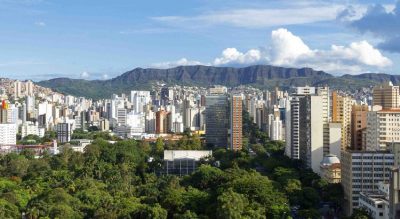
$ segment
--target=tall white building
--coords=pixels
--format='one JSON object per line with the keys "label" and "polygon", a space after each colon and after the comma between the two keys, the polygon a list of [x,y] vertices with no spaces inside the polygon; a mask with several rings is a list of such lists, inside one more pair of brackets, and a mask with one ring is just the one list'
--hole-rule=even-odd
{"label": "tall white building", "polygon": [[388,143],[396,142],[400,142],[400,109],[383,109],[385,110],[373,111],[368,112],[367,123],[366,146],[368,150],[379,150],[386,149]]}
{"label": "tall white building", "polygon": [[21,81],[18,81],[18,80],[14,82],[14,95],[17,99],[18,98],[22,97],[22,85]]}
{"label": "tall white building", "polygon": [[321,97],[322,99],[321,104],[320,102],[320,107],[322,107],[323,128],[323,149],[324,155],[326,155],[330,154],[329,148],[330,146],[330,135],[329,137],[330,130],[329,126],[330,118],[330,97],[329,88],[327,87],[318,87],[317,90],[317,95]]}
{"label": "tall white building", "polygon": [[270,135],[270,139],[275,141],[282,140],[283,140],[282,131],[282,121],[279,117],[275,117],[271,124],[270,129],[271,127]]}
{"label": "tall white building", "polygon": [[25,84],[25,95],[28,96],[32,96],[34,95],[33,91],[34,93],[34,86],[33,82],[29,80],[29,82],[28,80]]}
{"label": "tall white building", "polygon": [[147,104],[151,103],[151,98],[150,91],[134,91],[136,90],[132,91],[131,90],[130,101],[132,103],[133,109],[136,113],[140,113],[144,112],[144,109]]}
{"label": "tall white building", "polygon": [[300,99],[300,128],[299,132],[300,142],[300,159],[305,162],[306,167],[310,168],[316,173],[320,173],[320,163],[322,160],[324,155],[323,146],[324,142],[323,139],[324,126],[323,109],[321,105],[323,98],[322,96],[307,96]]}
{"label": "tall white building", "polygon": [[11,104],[7,110],[7,123],[15,123],[13,124],[17,123],[18,117],[18,111],[19,111],[17,107],[16,108],[14,104]]}
{"label": "tall white building", "polygon": [[340,123],[329,123],[329,150],[330,154],[332,154],[336,155],[339,159],[340,161],[341,157],[341,133],[342,127]]}
{"label": "tall white building", "polygon": [[145,133],[145,114],[143,113],[134,113],[132,112],[128,114],[127,113],[126,124],[131,127],[131,132],[133,133],[140,134]]}
{"label": "tall white building", "polygon": [[30,122],[26,123],[23,123],[21,126],[21,137],[23,138],[29,135],[38,135],[39,137],[43,137],[41,136],[39,136],[39,129],[38,125],[35,123]]}
{"label": "tall white building", "polygon": [[285,155],[289,157],[292,157],[291,153],[292,149],[291,135],[292,131],[291,121],[291,106],[290,97],[286,97],[288,98],[285,98],[285,144],[286,142],[285,149]]}
{"label": "tall white building", "polygon": [[118,108],[117,111],[117,119],[118,125],[126,125],[127,123],[127,110],[123,108]]}
{"label": "tall white building", "polygon": [[0,145],[16,145],[16,139],[17,129],[17,125],[15,124],[0,124]]}

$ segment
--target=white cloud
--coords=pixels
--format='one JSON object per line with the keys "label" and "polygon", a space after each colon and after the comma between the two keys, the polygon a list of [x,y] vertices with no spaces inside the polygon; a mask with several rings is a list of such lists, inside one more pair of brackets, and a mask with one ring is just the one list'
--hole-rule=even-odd
{"label": "white cloud", "polygon": [[345,7],[340,5],[332,5],[322,4],[320,5],[313,5],[302,7],[280,8],[270,8],[266,9],[260,8],[239,9],[229,10],[214,11],[193,16],[168,16],[152,17],[152,19],[161,22],[174,26],[180,26],[190,28],[201,26],[219,25],[222,24],[247,28],[260,28],[276,26],[300,24],[304,24],[324,21],[335,20],[339,12],[343,11]]}
{"label": "white cloud", "polygon": [[170,68],[178,66],[195,65],[204,65],[204,64],[198,61],[195,61],[189,60],[185,58],[182,58],[176,61],[168,62],[153,63],[155,64],[150,65],[150,67],[157,68]]}
{"label": "white cloud", "polygon": [[215,59],[213,63],[215,65],[223,65],[231,63],[241,64],[245,64],[256,63],[260,61],[261,61],[262,57],[261,51],[256,49],[252,49],[245,53],[243,53],[239,52],[236,48],[226,48],[222,53],[222,57],[218,58]]}
{"label": "white cloud", "polygon": [[212,63],[202,63],[198,61],[193,61],[183,58],[177,61],[156,63],[151,65],[151,67],[158,68],[169,68],[186,65],[203,65],[226,66],[244,66],[258,64],[269,64],[277,66],[292,67],[309,67],[318,70],[323,70],[332,73],[337,73],[348,74],[366,72],[377,70],[381,70],[392,65],[392,61],[386,57],[377,49],[372,45],[366,41],[353,42],[346,46],[340,45],[331,45],[330,49],[325,50],[311,49],[300,37],[295,35],[286,29],[281,28],[276,30],[272,31],[270,44],[264,49],[251,49],[246,52],[242,52],[235,48],[227,48],[223,50],[220,57],[215,58]]}
{"label": "white cloud", "polygon": [[46,23],[41,21],[37,21],[39,22],[35,22],[36,27],[37,26],[44,27],[46,26]]}
{"label": "white cloud", "polygon": [[354,42],[347,46],[332,45],[329,50],[318,50],[309,48],[300,37],[293,34],[286,29],[280,29],[272,31],[271,37],[271,43],[268,48],[264,51],[257,49],[253,49],[243,53],[234,48],[228,48],[224,50],[221,57],[215,59],[214,65],[248,65],[260,63],[291,67],[308,67],[333,73],[358,73],[372,69],[381,69],[392,65],[392,61],[366,41]]}
{"label": "white cloud", "polygon": [[81,73],[80,77],[85,79],[90,77],[90,74],[86,71],[85,71]]}
{"label": "white cloud", "polygon": [[271,38],[270,55],[270,59],[273,64],[278,65],[287,65],[293,62],[301,56],[306,55],[310,55],[312,52],[308,46],[304,43],[300,37],[294,35],[286,29],[281,28],[276,30],[272,31]]}

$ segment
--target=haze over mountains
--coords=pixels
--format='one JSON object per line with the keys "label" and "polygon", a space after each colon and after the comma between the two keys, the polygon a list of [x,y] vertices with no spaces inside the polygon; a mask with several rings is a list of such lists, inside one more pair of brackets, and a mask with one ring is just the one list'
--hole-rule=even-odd
{"label": "haze over mountains", "polygon": [[256,87],[265,89],[277,86],[284,88],[289,88],[295,86],[303,86],[307,85],[312,86],[326,85],[334,89],[351,90],[355,90],[364,87],[369,87],[389,80],[398,85],[400,81],[400,75],[392,75],[381,73],[368,73],[357,75],[345,75],[337,77],[322,71],[317,71],[310,68],[290,68],[278,67],[267,65],[256,65],[242,68],[228,67],[219,67],[196,65],[194,66],[180,66],[168,69],[141,68],[137,68],[127,72],[117,77],[107,80],[92,80],[61,78],[57,78],[38,82],[39,85],[53,89],[61,93],[97,99],[102,98],[108,98],[114,93],[127,93],[131,90],[136,89],[150,89],[151,85],[157,82],[162,82],[171,85],[177,84],[184,85],[195,85],[199,86],[220,85],[230,86],[249,85]]}

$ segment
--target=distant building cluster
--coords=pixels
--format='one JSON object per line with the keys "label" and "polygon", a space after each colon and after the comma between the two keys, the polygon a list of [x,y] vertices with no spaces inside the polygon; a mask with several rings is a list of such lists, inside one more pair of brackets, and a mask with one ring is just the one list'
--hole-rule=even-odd
{"label": "distant building cluster", "polygon": [[[56,93],[37,86],[29,81],[2,81],[0,89],[1,104],[0,117],[0,146],[17,145],[17,134],[23,138],[29,135],[44,136],[47,131],[54,131],[57,135],[57,140],[60,144],[71,142],[71,135],[78,130],[85,131],[95,130],[107,132],[124,139],[135,139],[154,140],[159,137],[173,139],[185,132],[200,134],[210,148],[224,148],[237,151],[244,147],[243,126],[244,115],[249,115],[251,121],[273,141],[285,141],[285,154],[292,159],[301,160],[305,167],[311,169],[330,183],[342,183],[345,196],[344,204],[346,215],[352,214],[353,210],[361,207],[367,209],[374,218],[400,218],[399,198],[400,183],[400,99],[399,86],[395,86],[390,82],[384,83],[373,88],[365,88],[353,94],[323,86],[316,87],[304,86],[281,90],[277,88],[270,90],[262,90],[245,86],[230,88],[222,86],[198,87],[157,85],[151,90],[133,90],[128,94],[114,94],[108,99],[94,100]],[[200,160],[211,156],[211,151],[164,151],[164,174],[188,175],[195,170]],[[81,139],[75,150],[82,151],[89,141]]]}

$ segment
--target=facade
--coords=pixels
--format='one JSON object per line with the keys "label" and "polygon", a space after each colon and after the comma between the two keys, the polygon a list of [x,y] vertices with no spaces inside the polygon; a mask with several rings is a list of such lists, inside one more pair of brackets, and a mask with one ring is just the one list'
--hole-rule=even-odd
{"label": "facade", "polygon": [[392,168],[389,183],[389,219],[396,219],[400,218],[400,169],[398,166]]}
{"label": "facade", "polygon": [[123,108],[118,108],[117,111],[117,121],[118,125],[126,125],[127,123],[126,124],[127,120],[127,110]]}
{"label": "facade", "polygon": [[[300,159],[300,100],[305,97],[303,96],[296,96],[291,99],[290,106],[291,109],[289,114],[290,116],[290,129],[285,133],[290,133],[290,142],[285,142],[290,145],[286,146],[290,148],[290,154],[292,159]],[[289,125],[286,126],[289,127]]]}
{"label": "facade", "polygon": [[341,172],[342,176],[341,181],[344,191],[344,207],[346,215],[351,215],[354,208],[359,208],[359,202],[360,192],[363,192],[367,194],[374,193],[379,191],[379,183],[383,181],[388,181],[390,176],[392,166],[394,165],[394,155],[388,151],[342,151],[342,157],[341,162],[342,170]]}
{"label": "facade", "polygon": [[377,194],[379,193],[370,194],[362,192],[360,192],[359,203],[359,207],[365,209],[370,214],[372,218],[377,219],[388,219],[389,217],[389,203],[384,194]]}
{"label": "facade", "polygon": [[300,99],[300,129],[299,133],[300,143],[300,159],[304,161],[306,167],[310,168],[316,173],[320,173],[320,162],[322,161],[324,153],[323,148],[324,141],[323,135],[324,129],[323,108],[321,107],[321,103],[324,99],[320,96],[307,96]]}
{"label": "facade", "polygon": [[100,121],[100,131],[108,131],[109,129],[109,120],[107,119],[103,119],[101,120]]}
{"label": "facade", "polygon": [[58,123],[56,127],[57,137],[58,142],[63,143],[69,142],[71,140],[72,130],[71,128],[71,124],[67,123]]}
{"label": "facade", "polygon": [[17,97],[17,99],[21,97],[22,97],[22,82],[18,81],[15,81],[14,84],[14,95],[16,99]]}
{"label": "facade", "polygon": [[214,146],[215,147],[221,147],[228,148],[228,140],[229,118],[229,105],[227,96],[223,95],[207,95],[206,98],[206,143]]}
{"label": "facade", "polygon": [[352,143],[351,148],[354,150],[365,150],[366,145],[362,143],[365,142],[365,138],[363,141],[363,131],[365,131],[367,127],[367,123],[368,105],[353,105],[352,107],[351,120],[351,129]]}
{"label": "facade", "polygon": [[382,106],[383,109],[399,108],[400,106],[400,97],[399,86],[393,86],[393,82],[387,82],[385,83],[375,87],[373,90],[373,106],[378,105]]}
{"label": "facade", "polygon": [[269,135],[271,140],[275,141],[279,141],[283,140],[283,136],[282,132],[283,128],[282,126],[282,122],[279,117],[275,117],[273,121],[271,121],[270,130],[270,135]]}
{"label": "facade", "polygon": [[379,111],[372,111],[368,112],[367,123],[367,133],[366,138],[367,136],[366,146],[368,150],[385,150],[388,143],[396,142],[400,142],[400,109],[384,109]]}
{"label": "facade", "polygon": [[168,127],[168,112],[163,110],[156,112],[156,130],[156,134],[162,134],[167,133]]}
{"label": "facade", "polygon": [[330,149],[329,151],[330,145],[329,134],[330,128],[329,130],[330,114],[330,100],[329,87],[317,87],[317,95],[321,97],[322,101],[320,103],[320,107],[322,108],[322,112],[323,132],[323,154],[326,155],[330,153]]}
{"label": "facade", "polygon": [[332,92],[332,121],[335,122],[340,122],[342,125],[342,129],[341,146],[342,150],[351,148],[351,127],[352,127],[351,123],[352,119],[351,120],[352,111],[353,99],[347,96],[342,96],[338,94],[336,93],[338,92]]}
{"label": "facade", "polygon": [[145,111],[144,110],[145,106],[151,102],[151,100],[150,91],[131,91],[130,102],[131,100],[133,110],[137,113],[141,113]]}
{"label": "facade", "polygon": [[0,124],[0,144],[3,145],[15,145],[16,143],[17,125],[15,124]]}
{"label": "facade", "polygon": [[341,155],[341,145],[342,147],[341,141],[342,127],[341,123],[338,123],[333,122],[329,123],[329,151],[332,156],[332,154],[338,157],[340,161]]}
{"label": "facade", "polygon": [[202,159],[206,159],[207,157],[212,156],[212,151],[203,150],[164,150],[164,162],[163,173],[168,175],[172,174],[181,176],[190,174],[196,170],[198,166],[198,162]]}
{"label": "facade", "polygon": [[[21,132],[20,130],[21,136],[21,138],[23,138],[29,135],[38,135],[39,137],[39,128],[37,124],[31,123],[23,123],[21,126]],[[41,135],[40,137],[42,137]]]}
{"label": "facade", "polygon": [[235,95],[231,95],[231,104],[230,109],[231,107],[230,114],[230,129],[231,133],[230,138],[230,149],[236,151],[241,150],[242,148],[242,100],[242,96],[241,95],[237,95],[233,94]]}

